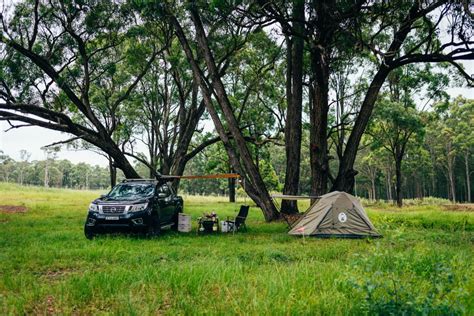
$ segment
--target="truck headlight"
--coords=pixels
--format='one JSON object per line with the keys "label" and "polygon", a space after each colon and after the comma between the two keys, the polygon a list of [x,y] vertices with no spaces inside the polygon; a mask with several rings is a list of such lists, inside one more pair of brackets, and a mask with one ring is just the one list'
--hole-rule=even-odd
{"label": "truck headlight", "polygon": [[148,205],[148,203],[142,203],[144,204],[139,204],[133,205],[130,207],[129,212],[135,212],[142,211],[146,209],[147,209]]}
{"label": "truck headlight", "polygon": [[89,206],[89,212],[99,212],[99,208],[97,204],[91,203]]}

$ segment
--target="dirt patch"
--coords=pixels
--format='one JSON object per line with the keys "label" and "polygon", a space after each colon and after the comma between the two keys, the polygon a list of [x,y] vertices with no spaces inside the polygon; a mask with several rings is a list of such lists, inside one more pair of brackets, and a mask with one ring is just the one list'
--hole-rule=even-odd
{"label": "dirt patch", "polygon": [[453,211],[470,212],[474,212],[474,204],[472,203],[467,203],[465,204],[457,204],[447,205],[443,205],[443,208],[447,211]]}
{"label": "dirt patch", "polygon": [[0,213],[26,213],[27,209],[25,206],[6,205],[0,205]]}
{"label": "dirt patch", "polygon": [[55,270],[48,270],[41,273],[43,277],[51,281],[58,280],[74,272],[74,269],[59,269]]}
{"label": "dirt patch", "polygon": [[45,315],[56,315],[61,314],[61,310],[57,307],[55,296],[49,295],[43,299],[35,304],[31,309],[27,309],[26,314]]}

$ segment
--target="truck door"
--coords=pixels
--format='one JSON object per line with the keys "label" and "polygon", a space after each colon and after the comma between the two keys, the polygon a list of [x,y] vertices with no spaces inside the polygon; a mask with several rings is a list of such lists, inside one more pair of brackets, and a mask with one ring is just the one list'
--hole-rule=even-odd
{"label": "truck door", "polygon": [[172,217],[174,213],[173,204],[173,196],[171,191],[168,185],[166,184],[162,184],[157,187],[157,193],[158,203],[160,210],[160,218],[162,223],[168,223],[172,221]]}

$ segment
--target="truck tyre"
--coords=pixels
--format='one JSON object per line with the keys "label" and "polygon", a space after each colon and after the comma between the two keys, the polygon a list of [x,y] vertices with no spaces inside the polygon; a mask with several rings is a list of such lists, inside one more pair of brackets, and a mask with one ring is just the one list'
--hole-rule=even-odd
{"label": "truck tyre", "polygon": [[150,224],[147,227],[146,232],[146,236],[148,237],[152,237],[160,235],[161,231],[161,227],[160,220],[158,214],[154,214],[156,215],[152,215]]}
{"label": "truck tyre", "polygon": [[91,226],[84,225],[84,232],[85,236],[87,239],[92,240],[94,238],[95,234],[93,228],[89,227]]}
{"label": "truck tyre", "polygon": [[177,212],[175,214],[173,218],[173,224],[171,228],[174,231],[178,231],[179,217],[179,213],[182,213],[183,211],[182,207],[180,204],[177,208]]}

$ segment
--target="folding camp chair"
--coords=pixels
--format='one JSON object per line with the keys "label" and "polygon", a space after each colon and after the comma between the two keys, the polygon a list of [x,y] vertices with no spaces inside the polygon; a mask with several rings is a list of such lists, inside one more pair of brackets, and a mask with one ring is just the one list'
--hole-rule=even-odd
{"label": "folding camp chair", "polygon": [[229,219],[225,221],[229,227],[229,231],[235,232],[239,230],[241,227],[247,231],[247,228],[245,222],[248,215],[249,210],[249,206],[247,205],[241,205],[238,215],[232,220]]}

